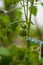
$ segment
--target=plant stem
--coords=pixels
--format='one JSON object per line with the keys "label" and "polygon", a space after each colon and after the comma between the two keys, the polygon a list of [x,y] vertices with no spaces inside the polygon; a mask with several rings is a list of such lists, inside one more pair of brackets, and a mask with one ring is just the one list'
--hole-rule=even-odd
{"label": "plant stem", "polygon": [[[27,37],[29,37],[29,35],[31,23],[32,11],[33,6],[34,4],[34,0],[32,0],[31,3],[30,12],[29,21],[27,22],[28,24],[28,30]],[[28,49],[29,47],[30,43],[29,45],[29,40],[27,40],[27,45]]]}
{"label": "plant stem", "polygon": [[25,18],[27,21],[27,18],[25,8],[25,1],[23,0],[24,12]]}
{"label": "plant stem", "polygon": [[28,0],[27,1],[27,21],[28,19]]}

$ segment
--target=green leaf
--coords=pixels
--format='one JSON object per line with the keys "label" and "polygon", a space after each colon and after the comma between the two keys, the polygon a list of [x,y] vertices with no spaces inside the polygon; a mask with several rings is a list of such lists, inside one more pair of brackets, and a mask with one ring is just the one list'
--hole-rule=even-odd
{"label": "green leaf", "polygon": [[3,43],[6,45],[8,45],[10,42],[7,36],[3,36]]}
{"label": "green leaf", "polygon": [[20,1],[21,0],[12,0],[12,3],[16,3]]}
{"label": "green leaf", "polygon": [[5,9],[9,9],[9,8],[12,3],[12,1],[10,0],[4,0],[5,5]]}
{"label": "green leaf", "polygon": [[9,56],[10,56],[10,50],[11,49],[7,48],[0,47],[0,55]]}
{"label": "green leaf", "polygon": [[14,46],[12,48],[8,48],[0,47],[0,55],[7,56],[12,56],[16,55],[17,57],[18,48]]}
{"label": "green leaf", "polygon": [[21,18],[22,13],[21,12],[19,9],[15,9],[14,13],[14,17],[16,20],[20,20]]}
{"label": "green leaf", "polygon": [[13,55],[17,56],[18,54],[17,55],[18,51],[19,47],[18,49],[14,44],[11,49],[11,56],[15,56]]}
{"label": "green leaf", "polygon": [[3,35],[3,33],[0,29],[0,37],[4,36]]}
{"label": "green leaf", "polygon": [[9,27],[11,30],[15,31],[18,25],[18,22],[14,22],[10,24]]}
{"label": "green leaf", "polygon": [[5,9],[7,9],[8,10],[13,3],[14,5],[21,0],[4,0],[5,5]]}
{"label": "green leaf", "polygon": [[3,17],[3,21],[7,26],[9,24],[10,20],[9,16],[8,15],[4,15]]}
{"label": "green leaf", "polygon": [[37,2],[38,2],[38,0],[34,0]]}
{"label": "green leaf", "polygon": [[43,3],[40,4],[43,6]]}
{"label": "green leaf", "polygon": [[3,21],[1,22],[7,25],[10,23],[10,17],[7,15],[1,15],[0,18],[0,22]]}
{"label": "green leaf", "polygon": [[10,65],[10,62],[12,62],[12,57],[8,56],[3,56],[1,60],[0,61],[0,65]]}
{"label": "green leaf", "polygon": [[[37,7],[35,6],[32,7],[32,11],[31,13],[32,13],[35,17],[37,13]],[[30,9],[31,7],[29,7],[29,11]]]}

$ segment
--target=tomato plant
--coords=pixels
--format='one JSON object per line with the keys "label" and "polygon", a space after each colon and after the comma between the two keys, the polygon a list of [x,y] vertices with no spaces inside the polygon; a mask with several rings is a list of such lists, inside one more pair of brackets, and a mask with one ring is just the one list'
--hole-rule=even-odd
{"label": "tomato plant", "polygon": [[[15,38],[15,36],[20,35],[20,37],[22,37],[24,39],[28,38],[30,35],[30,33],[31,25],[35,25],[34,24],[32,21],[32,15],[35,16],[37,16],[37,12],[38,10],[36,5],[34,4],[39,2],[37,1],[39,0],[4,0],[4,5],[5,5],[4,9],[0,10],[0,65],[34,65],[36,62],[36,65],[38,65],[38,60],[39,62],[38,57],[38,52],[34,51],[32,53],[31,48],[31,43],[33,43],[28,41],[30,40],[26,40],[27,44],[26,48],[19,48],[14,45],[15,42],[13,42]],[[25,21],[22,19],[22,7],[24,12]],[[43,2],[41,3],[40,3],[43,7]],[[28,13],[30,13],[29,16],[28,18]],[[17,5],[20,4],[20,7]],[[39,29],[38,30],[39,32]]]}

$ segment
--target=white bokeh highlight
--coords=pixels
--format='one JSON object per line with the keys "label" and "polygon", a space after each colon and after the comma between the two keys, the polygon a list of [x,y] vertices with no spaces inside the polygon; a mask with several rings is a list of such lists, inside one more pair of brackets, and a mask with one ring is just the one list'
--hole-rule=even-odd
{"label": "white bokeh highlight", "polygon": [[0,10],[4,8],[4,0],[0,0]]}

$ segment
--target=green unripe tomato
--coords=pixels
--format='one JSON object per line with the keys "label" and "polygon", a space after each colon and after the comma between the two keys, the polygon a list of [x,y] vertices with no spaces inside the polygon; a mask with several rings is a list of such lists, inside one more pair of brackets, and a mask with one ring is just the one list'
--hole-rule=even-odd
{"label": "green unripe tomato", "polygon": [[19,35],[22,36],[26,36],[26,31],[23,29],[22,28],[19,32]]}
{"label": "green unripe tomato", "polygon": [[26,25],[21,28],[26,29]]}

